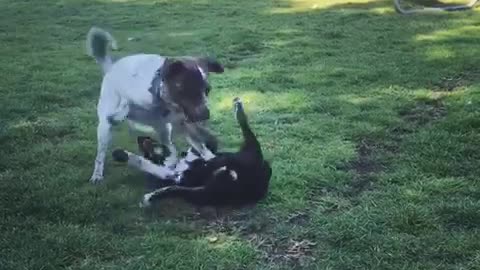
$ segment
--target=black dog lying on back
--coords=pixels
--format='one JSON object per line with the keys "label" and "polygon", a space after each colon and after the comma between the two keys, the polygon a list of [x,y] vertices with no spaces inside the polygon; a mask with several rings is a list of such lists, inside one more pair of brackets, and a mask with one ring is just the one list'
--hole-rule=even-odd
{"label": "black dog lying on back", "polygon": [[[159,179],[165,186],[144,195],[142,206],[149,206],[152,202],[167,198],[181,198],[195,205],[211,205],[215,206],[232,205],[242,205],[256,202],[264,198],[267,193],[272,172],[270,164],[264,160],[261,147],[250,127],[241,102],[237,97],[234,101],[235,115],[243,134],[244,142],[238,152],[223,152],[215,153],[216,157],[207,161],[201,158],[199,154],[191,148],[177,164],[174,170],[175,178]],[[143,157],[118,149],[113,152],[114,159],[121,162],[128,162],[129,165],[153,175],[160,170],[164,171],[167,167],[163,166],[163,154],[157,153],[159,147],[155,147],[156,142],[147,137],[138,137],[138,142],[140,149],[143,153]]]}

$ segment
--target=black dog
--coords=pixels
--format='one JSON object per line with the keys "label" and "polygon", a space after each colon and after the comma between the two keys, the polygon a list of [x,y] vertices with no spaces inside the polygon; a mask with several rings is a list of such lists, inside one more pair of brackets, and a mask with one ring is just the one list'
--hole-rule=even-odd
{"label": "black dog", "polygon": [[[235,115],[242,131],[244,141],[243,145],[238,152],[227,152],[215,153],[216,157],[206,162],[192,147],[177,164],[175,171],[176,179],[157,179],[166,186],[144,195],[142,206],[149,206],[152,202],[167,198],[182,198],[195,205],[211,205],[215,206],[232,205],[242,205],[256,202],[264,198],[267,193],[272,172],[270,164],[264,160],[261,147],[255,135],[250,128],[243,106],[238,97],[234,101]],[[122,150],[115,150],[113,154],[115,160],[127,162],[131,165],[151,174],[155,175],[155,170],[165,170],[165,167],[161,165],[163,161],[163,155],[156,152],[155,141],[145,137],[138,137],[139,148],[143,152],[144,158]]]}

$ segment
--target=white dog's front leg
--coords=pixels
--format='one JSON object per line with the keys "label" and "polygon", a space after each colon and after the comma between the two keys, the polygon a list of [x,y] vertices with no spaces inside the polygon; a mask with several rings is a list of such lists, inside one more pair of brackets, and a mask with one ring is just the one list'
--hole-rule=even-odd
{"label": "white dog's front leg", "polygon": [[175,145],[172,143],[168,144],[167,145],[168,150],[169,148],[170,155],[168,155],[165,159],[164,163],[167,167],[172,168],[174,168],[176,165],[178,161],[177,151]]}
{"label": "white dog's front leg", "polygon": [[189,144],[197,150],[200,154],[202,158],[206,161],[207,161],[214,158],[216,156],[204,145],[206,144],[199,143],[197,142],[189,136],[186,137],[186,138]]}
{"label": "white dog's front leg", "polygon": [[185,132],[187,142],[196,150],[200,153],[200,155],[203,159],[207,161],[214,158],[215,156],[206,146],[203,142],[202,136],[200,136],[196,126],[195,124],[185,123],[180,127],[182,127],[184,134]]}
{"label": "white dog's front leg", "polygon": [[91,183],[96,183],[103,180],[104,165],[105,161],[106,152],[110,144],[111,138],[112,137],[111,130],[111,124],[106,120],[100,120],[97,129],[97,152],[95,160],[95,165],[93,173],[90,179]]}
{"label": "white dog's front leg", "polygon": [[108,121],[113,125],[114,125],[125,120],[126,119],[129,112],[129,105],[127,99],[122,99],[118,105],[117,106],[116,110],[108,116],[107,117]]}
{"label": "white dog's front leg", "polygon": [[167,147],[170,153],[169,154],[165,159],[164,163],[167,167],[171,168],[175,167],[178,161],[177,151],[175,146],[172,141],[172,124],[168,123],[167,122],[164,126],[158,127],[156,128],[158,134],[160,138],[161,143]]}

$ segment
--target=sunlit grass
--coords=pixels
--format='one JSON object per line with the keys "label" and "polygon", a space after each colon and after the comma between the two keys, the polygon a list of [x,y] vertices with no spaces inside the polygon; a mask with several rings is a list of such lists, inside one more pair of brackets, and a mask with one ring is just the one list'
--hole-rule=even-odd
{"label": "sunlit grass", "polygon": [[480,35],[480,26],[474,25],[466,25],[457,28],[451,29],[446,29],[432,32],[432,33],[418,35],[415,39],[417,41],[439,41],[458,38],[464,37],[468,37],[474,35]]}
{"label": "sunlit grass", "polygon": [[456,52],[450,48],[446,47],[442,47],[438,46],[439,47],[432,47],[426,54],[427,59],[431,60],[442,59],[444,60],[454,58],[456,57]]}
{"label": "sunlit grass", "polygon": [[353,95],[341,95],[337,97],[339,98],[338,99],[343,101],[348,102],[352,104],[358,105],[367,103],[373,100],[375,98],[373,97],[368,97],[362,96],[364,97]]}
{"label": "sunlit grass", "polygon": [[344,4],[359,4],[372,3],[376,1],[370,0],[353,0],[349,1],[341,0],[331,0],[327,1],[321,0],[286,0],[282,2],[282,5],[285,5],[286,7],[273,8],[270,13],[277,14],[293,13],[311,11],[319,9],[326,9],[337,5]]}
{"label": "sunlit grass", "polygon": [[219,111],[232,110],[232,102],[235,97],[240,97],[245,104],[246,110],[254,112],[257,111],[272,111],[276,110],[297,111],[304,109],[309,106],[308,98],[304,92],[297,91],[295,92],[273,93],[263,93],[256,91],[243,91],[238,95],[231,95],[225,96],[220,100],[212,104],[212,109]]}

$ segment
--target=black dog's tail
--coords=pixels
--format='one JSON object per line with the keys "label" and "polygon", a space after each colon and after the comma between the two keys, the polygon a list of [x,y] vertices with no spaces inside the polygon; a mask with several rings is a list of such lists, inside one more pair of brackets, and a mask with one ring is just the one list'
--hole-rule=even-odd
{"label": "black dog's tail", "polygon": [[235,114],[237,121],[241,128],[244,140],[244,144],[241,150],[255,149],[256,153],[263,159],[260,145],[255,135],[249,126],[248,119],[244,110],[242,101],[238,97],[234,99],[234,106]]}
{"label": "black dog's tail", "polygon": [[208,197],[204,186],[196,187],[189,187],[181,186],[173,185],[175,186],[170,186],[158,189],[150,193],[145,194],[143,200],[141,204],[144,206],[150,206],[153,202],[168,198],[181,198],[193,204],[198,205],[203,205],[208,203]]}

